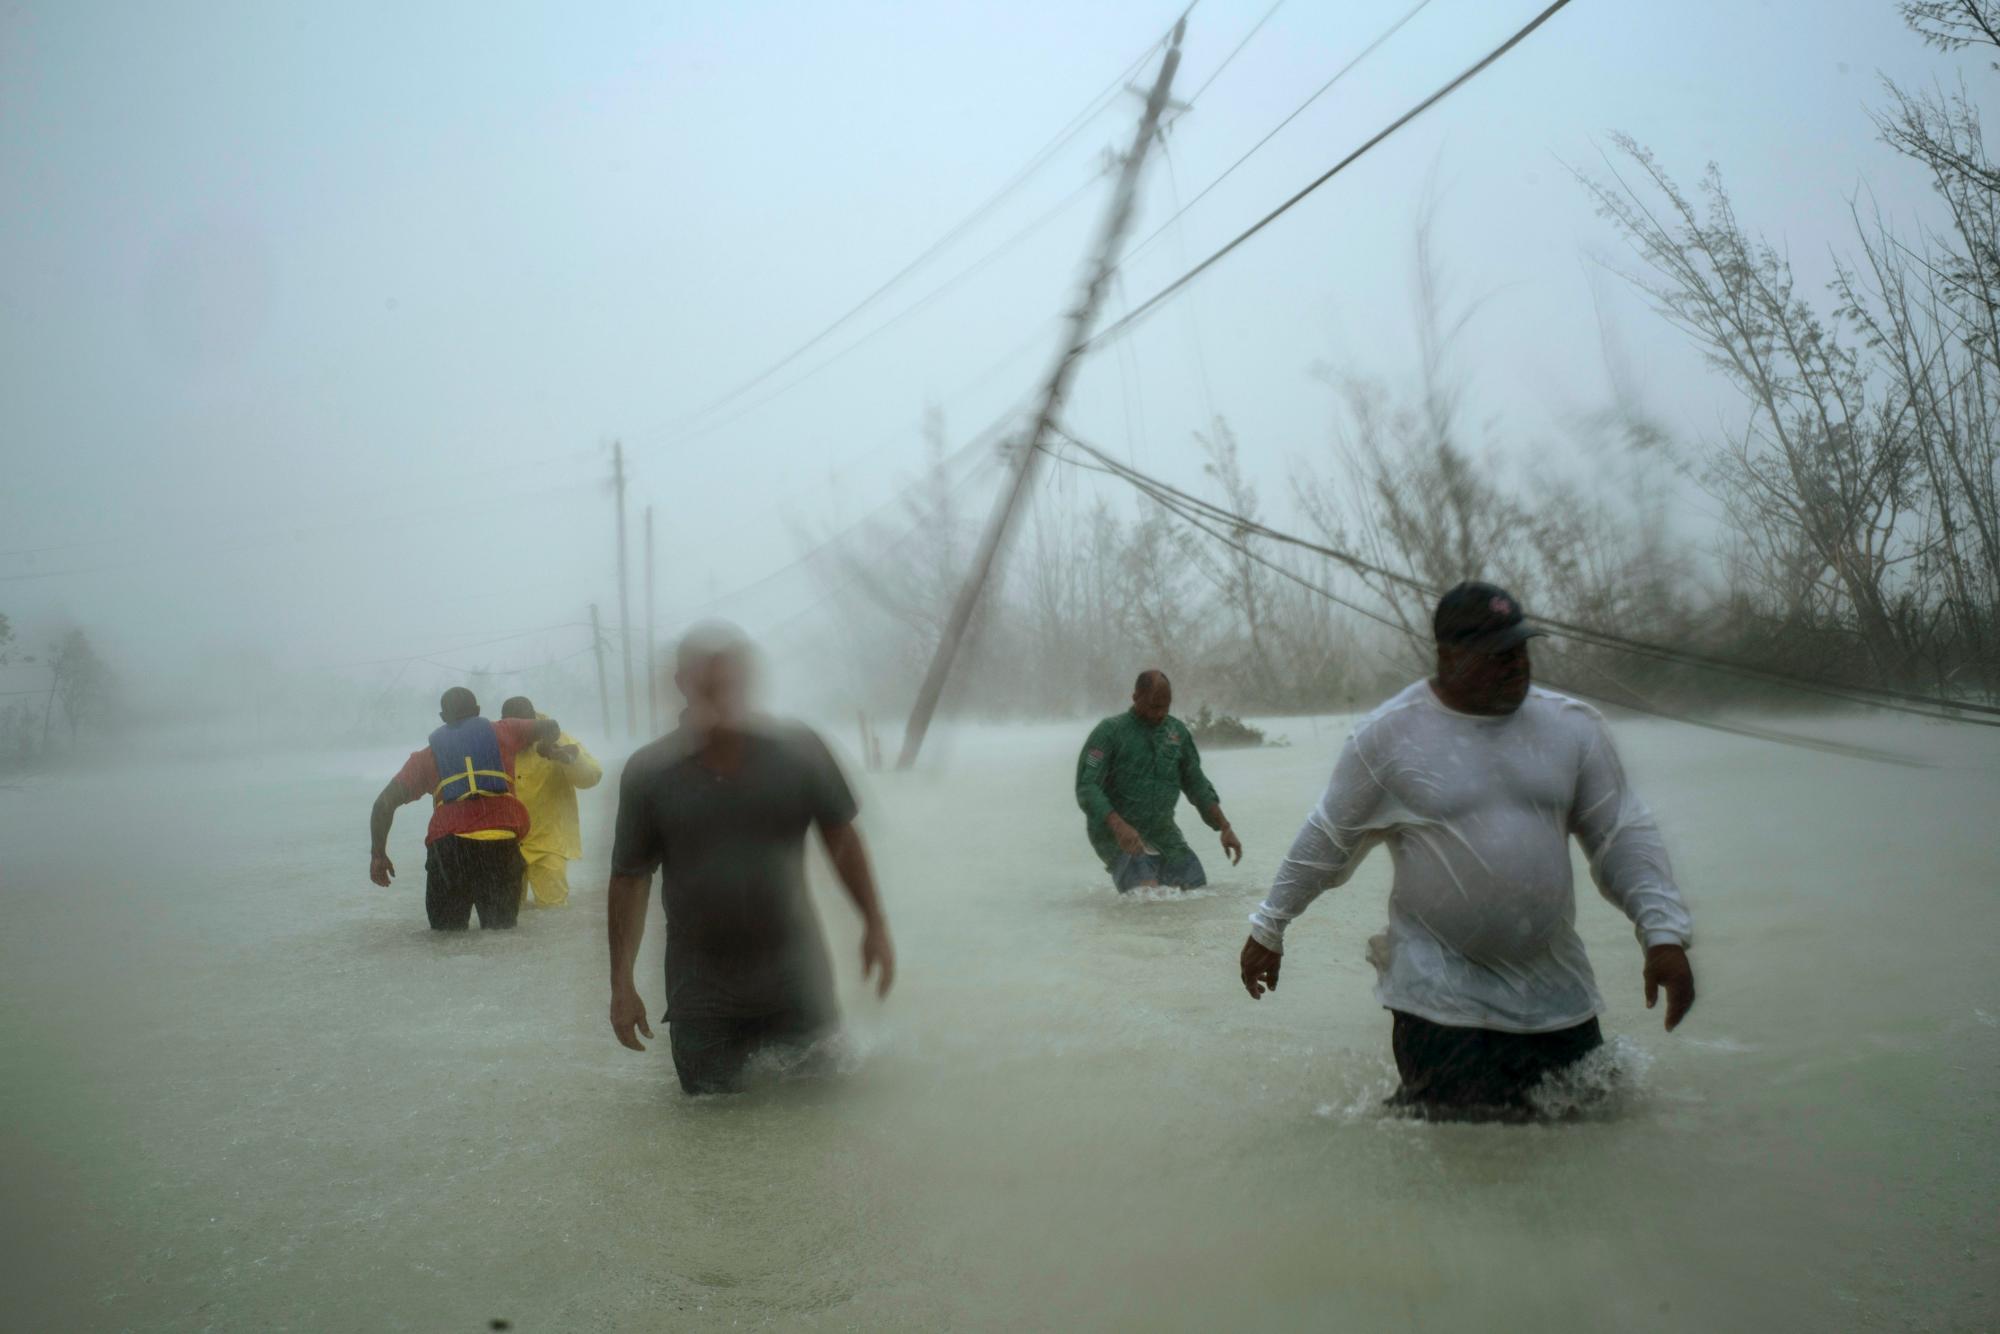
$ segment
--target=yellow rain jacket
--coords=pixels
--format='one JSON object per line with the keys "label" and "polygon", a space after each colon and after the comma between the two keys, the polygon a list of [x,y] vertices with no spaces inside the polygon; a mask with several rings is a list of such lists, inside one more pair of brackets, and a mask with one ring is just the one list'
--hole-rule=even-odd
{"label": "yellow rain jacket", "polygon": [[592,788],[602,779],[601,765],[566,732],[558,736],[557,748],[576,746],[577,758],[569,764],[544,758],[536,747],[523,748],[516,756],[515,794],[528,810],[531,826],[520,847],[523,855],[529,862],[554,855],[571,860],[582,856],[576,790]]}

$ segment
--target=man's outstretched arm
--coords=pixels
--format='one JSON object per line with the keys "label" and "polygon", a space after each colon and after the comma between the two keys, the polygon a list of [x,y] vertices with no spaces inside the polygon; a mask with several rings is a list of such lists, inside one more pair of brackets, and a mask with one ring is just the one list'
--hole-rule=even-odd
{"label": "man's outstretched arm", "polygon": [[864,927],[861,951],[864,980],[876,974],[877,997],[885,997],[891,988],[895,974],[895,956],[865,846],[854,823],[820,826],[821,838],[841,882],[862,917]]}
{"label": "man's outstretched arm", "polygon": [[385,887],[390,885],[396,872],[386,852],[387,839],[392,827],[395,809],[413,799],[404,790],[399,780],[392,779],[373,802],[370,818],[370,878],[375,884]]}
{"label": "man's outstretched arm", "polygon": [[1239,958],[1241,981],[1253,999],[1276,989],[1286,926],[1326,889],[1345,883],[1380,834],[1375,825],[1384,792],[1362,755],[1358,736],[1346,743],[1323,796],[1308,817],[1278,871],[1266,899],[1250,917],[1251,930]]}
{"label": "man's outstretched arm", "polygon": [[619,1042],[630,1049],[644,1051],[639,1035],[653,1038],[647,1018],[645,1004],[637,988],[634,975],[639,948],[643,936],[650,889],[650,876],[613,875],[610,879],[607,900],[607,927],[609,944],[611,992],[610,1021]]}

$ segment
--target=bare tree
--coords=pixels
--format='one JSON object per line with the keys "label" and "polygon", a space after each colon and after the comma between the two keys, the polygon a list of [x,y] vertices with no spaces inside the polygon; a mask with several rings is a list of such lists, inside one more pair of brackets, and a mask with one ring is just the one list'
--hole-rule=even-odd
{"label": "bare tree", "polygon": [[1613,168],[1610,181],[1581,177],[1604,215],[1621,229],[1652,275],[1632,277],[1662,315],[1687,334],[1744,395],[1750,411],[1740,427],[1713,450],[1703,481],[1723,505],[1762,571],[1765,591],[1781,591],[1787,600],[1771,609],[1784,620],[1805,621],[1828,614],[1852,623],[1874,677],[1885,681],[1902,676],[1910,647],[1892,612],[1892,581],[1915,554],[1907,540],[1905,521],[1916,498],[1916,456],[1893,403],[1884,402],[1856,350],[1799,294],[1789,258],[1748,234],[1738,221],[1717,168],[1706,172],[1698,202],[1679,187],[1651,153],[1624,136],[1617,141],[1644,184],[1634,185]]}
{"label": "bare tree", "polygon": [[1989,0],[1905,0],[1898,7],[1904,21],[1930,45],[1949,53],[1973,46],[1984,45],[2000,47],[2000,7]]}

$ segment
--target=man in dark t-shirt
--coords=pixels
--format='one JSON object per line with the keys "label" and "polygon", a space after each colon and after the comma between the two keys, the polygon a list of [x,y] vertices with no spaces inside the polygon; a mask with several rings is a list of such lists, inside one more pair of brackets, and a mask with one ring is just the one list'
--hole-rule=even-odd
{"label": "man in dark t-shirt", "polygon": [[746,1061],[761,1050],[808,1048],[838,1024],[830,961],[803,875],[807,827],[816,826],[844,887],[863,917],[862,972],[876,976],[878,995],[886,995],[893,979],[894,955],[855,818],[857,804],[837,764],[816,734],[803,726],[750,719],[745,709],[750,668],[749,644],[731,627],[710,625],[692,631],[679,648],[676,681],[689,704],[679,729],[633,754],[621,779],[608,908],[612,993],[610,1020],[620,1042],[637,1051],[652,1033],[633,977],[652,871],[660,869],[666,924],[665,974],[670,1045],[682,1087],[692,1095],[738,1088]]}

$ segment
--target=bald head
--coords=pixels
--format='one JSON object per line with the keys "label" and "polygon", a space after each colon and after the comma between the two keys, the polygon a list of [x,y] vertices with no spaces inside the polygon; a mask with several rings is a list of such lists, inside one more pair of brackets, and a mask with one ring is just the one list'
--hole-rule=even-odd
{"label": "bald head", "polygon": [[1164,672],[1157,669],[1148,669],[1138,674],[1132,698],[1133,712],[1140,720],[1150,726],[1156,726],[1167,717],[1172,701],[1172,688]]}
{"label": "bald head", "polygon": [[747,661],[753,652],[748,636],[736,625],[726,620],[712,619],[696,623],[686,631],[676,647],[676,672],[716,657],[730,657]]}
{"label": "bald head", "polygon": [[700,622],[686,632],[676,649],[675,684],[688,703],[688,722],[697,727],[732,727],[741,723],[747,714],[754,663],[754,648],[745,633],[733,624],[720,620]]}
{"label": "bald head", "polygon": [[480,707],[474,694],[467,687],[457,686],[445,691],[440,700],[440,717],[448,725],[479,715]]}

